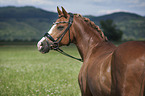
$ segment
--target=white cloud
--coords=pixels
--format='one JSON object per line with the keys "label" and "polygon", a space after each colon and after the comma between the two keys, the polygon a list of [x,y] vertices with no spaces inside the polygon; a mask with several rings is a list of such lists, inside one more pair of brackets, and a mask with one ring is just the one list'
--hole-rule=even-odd
{"label": "white cloud", "polygon": [[0,0],[0,5],[19,5],[17,6],[24,5],[39,5],[44,4],[45,6],[45,4],[49,5],[53,5],[56,3],[52,0],[47,0],[49,1],[45,0]]}
{"label": "white cloud", "polygon": [[7,6],[11,5],[18,6],[33,6],[44,9],[50,11],[56,12],[56,7],[58,6],[62,6],[68,10],[70,12],[83,14],[81,15],[93,15],[97,16],[100,15],[109,14],[115,12],[125,11],[130,11],[138,13],[139,12],[143,14],[145,14],[143,11],[145,8],[145,0],[0,0],[0,6]]}
{"label": "white cloud", "polygon": [[[129,5],[129,7],[145,7],[145,2],[141,2],[143,3],[140,3]],[[144,10],[145,10],[145,9],[144,8]]]}
{"label": "white cloud", "polygon": [[95,2],[102,2],[107,1],[109,0],[92,0]]}
{"label": "white cloud", "polygon": [[99,14],[103,15],[108,14],[110,14],[116,12],[130,12],[126,10],[116,9],[112,9],[114,10],[99,10],[98,13]]}
{"label": "white cloud", "polygon": [[133,4],[139,3],[140,0],[126,0],[126,2],[131,3],[135,3]]}
{"label": "white cloud", "polygon": [[[141,7],[145,7],[145,2],[142,3],[138,5]],[[144,10],[145,10],[145,9],[144,8]]]}
{"label": "white cloud", "polygon": [[109,14],[116,12],[129,12],[127,10],[115,9],[113,10],[106,10],[106,13]]}
{"label": "white cloud", "polygon": [[17,4],[17,1],[15,0],[0,0],[0,5],[6,5],[13,4]]}
{"label": "white cloud", "polygon": [[45,4],[46,6],[46,4],[50,5],[54,5],[56,3],[52,1],[40,0],[18,0],[19,4],[22,5],[38,5]]}
{"label": "white cloud", "polygon": [[145,7],[145,1],[141,0],[127,0],[127,2],[129,5],[129,7]]}

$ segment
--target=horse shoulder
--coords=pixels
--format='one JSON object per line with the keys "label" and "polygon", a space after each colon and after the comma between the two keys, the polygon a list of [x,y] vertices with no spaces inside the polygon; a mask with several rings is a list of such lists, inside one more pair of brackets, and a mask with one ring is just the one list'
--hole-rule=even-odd
{"label": "horse shoulder", "polygon": [[110,54],[107,54],[100,56],[96,58],[95,59],[93,63],[89,64],[87,71],[87,76],[88,84],[93,93],[93,94],[98,95],[104,96],[108,96],[109,93],[110,95],[111,83],[111,63],[112,53],[108,53]]}

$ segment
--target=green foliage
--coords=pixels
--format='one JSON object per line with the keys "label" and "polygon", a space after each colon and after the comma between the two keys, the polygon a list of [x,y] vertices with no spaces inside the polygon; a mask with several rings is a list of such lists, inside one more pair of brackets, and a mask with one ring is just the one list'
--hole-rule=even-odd
{"label": "green foliage", "polygon": [[103,21],[104,20],[100,21],[101,27],[102,28],[104,33],[107,37],[109,40],[116,41],[120,41],[122,37],[123,32],[119,29],[117,29],[117,27],[113,22],[113,20],[109,20]]}
{"label": "green foliage", "polygon": [[86,16],[88,17],[98,25],[101,25],[99,24],[101,20],[106,20],[110,19],[113,20],[114,24],[116,24],[117,28],[118,29],[122,30],[123,34],[122,39],[125,40],[145,40],[145,17],[143,17],[133,13],[121,12],[117,12],[119,13],[115,13],[107,15],[97,17],[91,16]]}
{"label": "green foliage", "polygon": [[[81,63],[77,61],[57,53],[53,51],[48,54],[41,54],[37,49],[35,46],[8,46],[6,47],[0,47],[0,96],[80,96],[80,91],[78,83],[78,77],[79,71],[81,67]],[[69,47],[63,49],[67,51],[67,52],[75,56],[79,56],[75,47],[67,48]]]}
{"label": "green foliage", "polygon": [[121,22],[116,22],[116,25],[120,27],[120,29],[124,32],[123,37],[124,40],[145,40],[145,18],[140,18],[136,19],[124,20]]}

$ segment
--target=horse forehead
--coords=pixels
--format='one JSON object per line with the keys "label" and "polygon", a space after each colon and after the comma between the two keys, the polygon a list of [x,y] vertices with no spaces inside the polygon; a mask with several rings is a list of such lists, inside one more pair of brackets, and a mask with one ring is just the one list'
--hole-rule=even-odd
{"label": "horse forehead", "polygon": [[61,17],[57,19],[56,22],[67,21],[69,20],[64,17]]}

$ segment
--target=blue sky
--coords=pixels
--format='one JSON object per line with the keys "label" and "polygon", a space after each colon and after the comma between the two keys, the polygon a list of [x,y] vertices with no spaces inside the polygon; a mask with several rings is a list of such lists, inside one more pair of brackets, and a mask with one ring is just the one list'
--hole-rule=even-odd
{"label": "blue sky", "polygon": [[0,6],[32,6],[39,8],[41,8],[50,11],[56,12],[56,7],[59,6],[59,7],[62,6],[69,12],[75,13],[79,13],[83,15],[88,15],[101,16],[99,15],[109,14],[115,12],[119,12],[121,11],[135,13],[140,15],[145,16],[145,0],[0,0]]}

